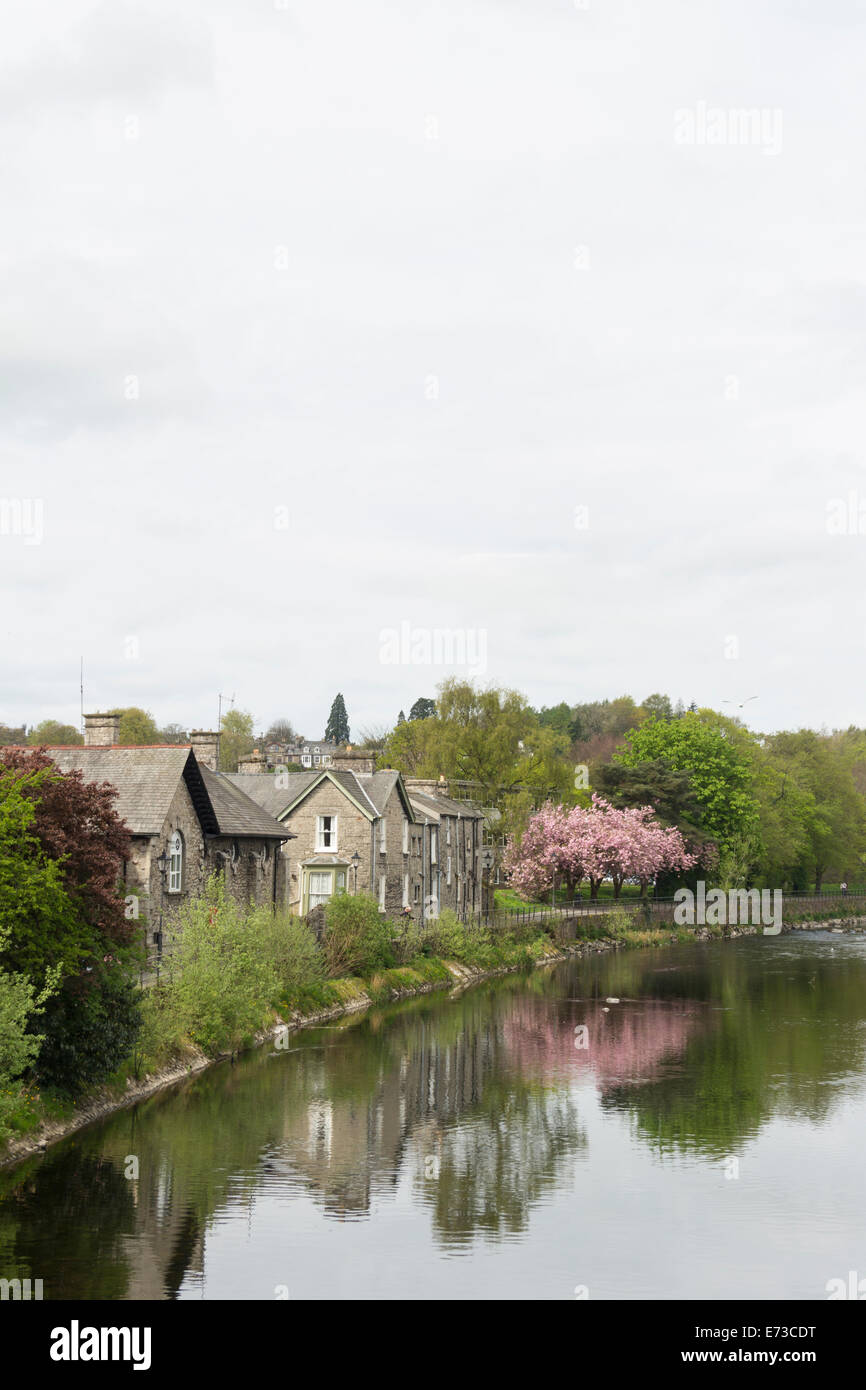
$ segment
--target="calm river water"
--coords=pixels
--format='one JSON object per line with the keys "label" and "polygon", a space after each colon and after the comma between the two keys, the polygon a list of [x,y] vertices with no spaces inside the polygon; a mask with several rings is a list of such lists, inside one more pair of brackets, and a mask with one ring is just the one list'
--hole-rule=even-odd
{"label": "calm river water", "polygon": [[0,1275],[43,1280],[45,1299],[497,1298],[594,1299],[826,1298],[827,1280],[866,1273],[866,938],[811,932],[598,957],[476,986],[455,997],[436,994],[293,1036],[286,1053],[255,1052],[89,1128],[0,1177]]}

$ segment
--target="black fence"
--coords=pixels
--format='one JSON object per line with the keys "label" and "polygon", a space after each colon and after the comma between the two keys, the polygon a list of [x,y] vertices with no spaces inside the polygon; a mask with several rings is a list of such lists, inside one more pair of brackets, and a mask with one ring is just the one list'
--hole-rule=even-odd
{"label": "black fence", "polygon": [[[578,930],[581,919],[623,911],[635,920],[635,925],[659,925],[672,922],[677,900],[672,896],[648,896],[644,898],[577,898],[572,902],[547,906],[533,905],[525,908],[501,909],[472,918],[466,915],[461,919],[468,923],[476,921],[494,930],[522,929],[537,926],[539,930],[571,924]],[[813,911],[818,919],[838,915],[866,915],[866,893],[835,890],[813,890],[781,891],[783,919],[802,918]],[[738,889],[738,893],[763,891]]]}

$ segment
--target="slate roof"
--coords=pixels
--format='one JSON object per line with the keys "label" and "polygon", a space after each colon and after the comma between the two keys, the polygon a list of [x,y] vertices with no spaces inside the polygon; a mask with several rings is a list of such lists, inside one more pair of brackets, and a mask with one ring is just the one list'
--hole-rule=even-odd
{"label": "slate roof", "polygon": [[483,819],[483,813],[475,803],[457,801],[443,794],[424,791],[409,787],[410,798],[417,809],[428,815],[434,814],[459,815],[466,819]]}
{"label": "slate roof", "polygon": [[299,773],[267,774],[226,774],[229,780],[271,815],[278,817],[308,790],[320,780],[326,780],[325,774],[365,808],[372,818],[380,814],[359,779],[352,773],[319,768]]}
{"label": "slate roof", "polygon": [[189,745],[109,746],[49,746],[46,751],[62,772],[80,770],[87,781],[95,783],[109,782],[117,792],[115,809],[134,835],[158,835],[162,830],[172,801],[181,779],[185,780],[204,833],[243,837],[289,838],[287,830],[241,789],[231,786],[229,777],[211,770],[197,761]]}
{"label": "slate roof", "polygon": [[321,769],[310,772],[274,774],[266,773],[236,774],[225,774],[226,779],[270,815],[277,818],[297,797],[321,775]]}
{"label": "slate roof", "polygon": [[198,767],[221,835],[241,837],[253,836],[264,837],[297,838],[293,834],[241,788],[237,787],[229,775],[215,772],[200,763]]}
{"label": "slate roof", "polygon": [[188,745],[138,747],[84,746],[48,747],[46,751],[62,773],[80,769],[87,781],[95,783],[109,782],[118,792],[114,808],[135,835],[154,835],[160,833],[190,754]]}

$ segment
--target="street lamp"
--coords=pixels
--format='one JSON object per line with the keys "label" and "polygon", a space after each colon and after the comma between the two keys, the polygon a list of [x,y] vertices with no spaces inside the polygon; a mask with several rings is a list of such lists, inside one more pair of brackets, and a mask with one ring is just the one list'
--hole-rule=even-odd
{"label": "street lamp", "polygon": [[164,880],[167,872],[169,860],[164,846],[156,861],[156,864],[162,879]]}
{"label": "street lamp", "polygon": [[350,863],[353,870],[353,895],[356,895],[357,891],[357,876],[358,868],[362,859],[356,849],[352,855]]}

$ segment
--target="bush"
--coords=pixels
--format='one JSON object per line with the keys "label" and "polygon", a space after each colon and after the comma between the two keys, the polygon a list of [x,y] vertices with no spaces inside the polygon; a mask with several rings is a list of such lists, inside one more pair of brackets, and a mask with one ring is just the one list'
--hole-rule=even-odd
{"label": "bush", "polygon": [[368,975],[378,968],[389,968],[395,965],[391,936],[392,925],[380,914],[376,900],[368,895],[352,896],[341,894],[329,900],[326,910],[326,924],[322,942],[322,949],[328,974],[334,979],[348,975]]}
{"label": "bush", "polygon": [[270,960],[274,968],[281,997],[290,1000],[295,1000],[321,985],[326,977],[325,960],[315,934],[304,920],[289,913],[272,914],[268,908],[260,908],[253,911],[248,919],[248,933],[266,959]]}
{"label": "bush", "polygon": [[[27,1031],[33,1017],[41,1013],[47,991],[37,994],[32,984],[25,976],[0,970],[0,1143],[13,1131],[15,1120],[22,1110],[27,1110],[27,1092],[17,1078],[33,1064],[44,1038]],[[50,987],[57,983],[53,978]],[[4,934],[0,931],[0,941]]]}
{"label": "bush", "polygon": [[46,1009],[40,1030],[44,1036],[36,1068],[41,1083],[71,1097],[106,1079],[132,1051],[141,1026],[140,991],[121,965],[116,962],[94,968],[91,972],[67,978]]}
{"label": "bush", "polygon": [[251,913],[226,896],[223,879],[216,873],[209,880],[201,897],[183,905],[174,923],[170,977],[163,1006],[179,1031],[212,1055],[225,1050],[234,1050],[264,1024],[267,1007],[277,997],[279,985],[275,964],[269,957],[269,936],[262,913]]}

